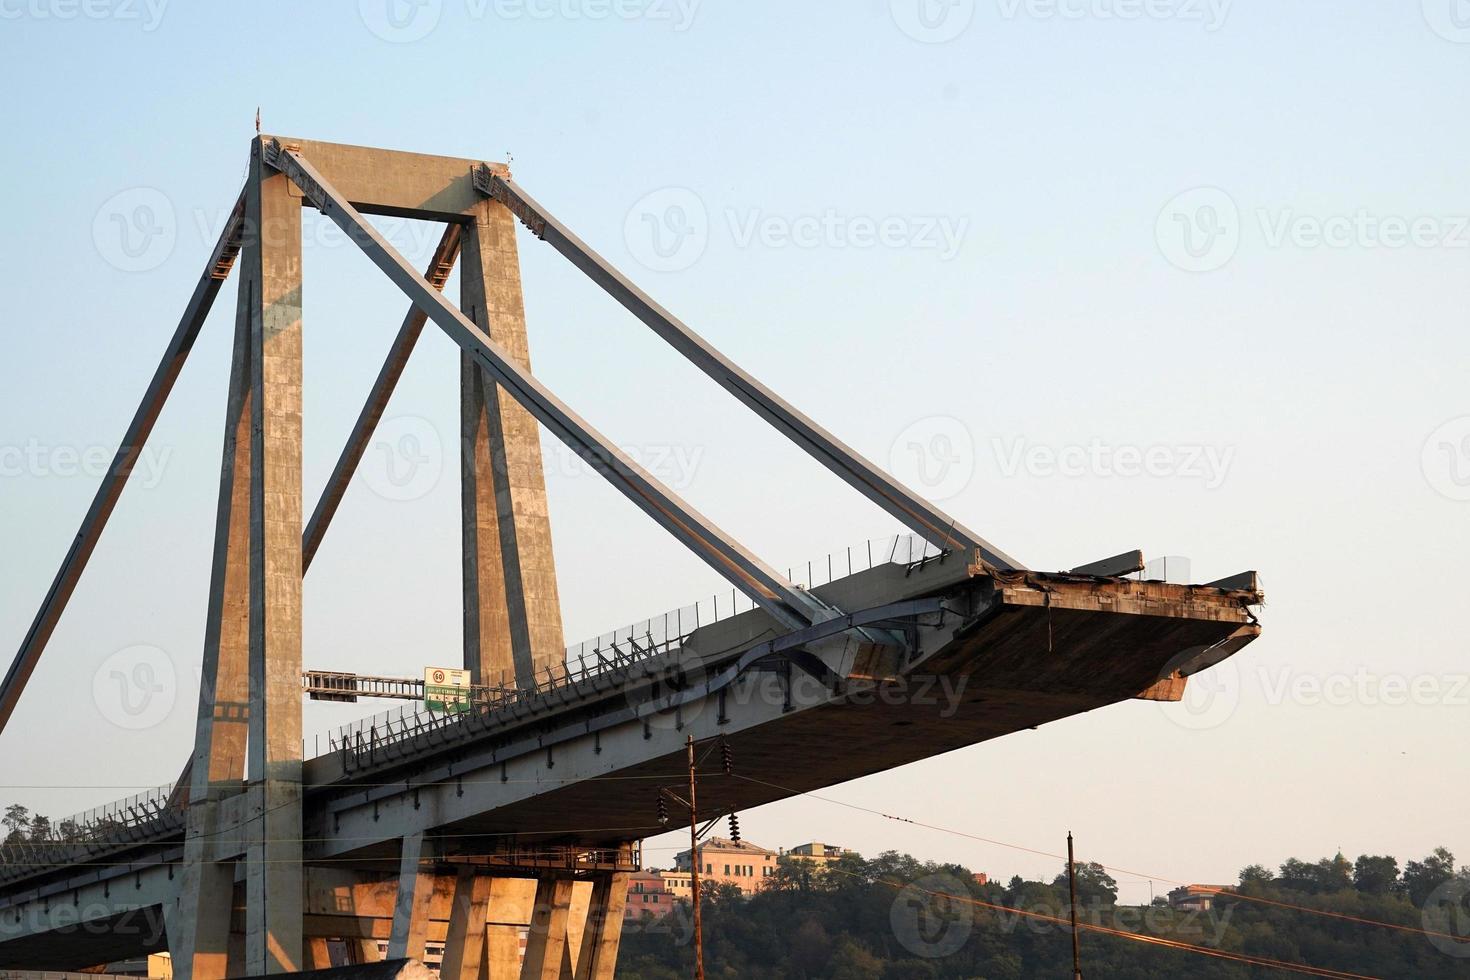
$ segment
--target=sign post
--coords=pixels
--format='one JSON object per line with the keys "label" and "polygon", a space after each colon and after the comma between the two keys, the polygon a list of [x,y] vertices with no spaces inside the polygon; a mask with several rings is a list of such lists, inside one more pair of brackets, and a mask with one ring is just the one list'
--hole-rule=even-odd
{"label": "sign post", "polygon": [[461,713],[469,711],[471,706],[471,676],[469,670],[448,668],[426,667],[424,674],[424,701],[427,711],[446,713]]}

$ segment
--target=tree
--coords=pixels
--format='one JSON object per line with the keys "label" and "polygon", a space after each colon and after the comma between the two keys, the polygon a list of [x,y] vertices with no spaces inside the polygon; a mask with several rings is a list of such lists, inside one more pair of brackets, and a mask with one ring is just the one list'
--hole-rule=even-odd
{"label": "tree", "polygon": [[1352,886],[1353,865],[1339,852],[1334,857],[1321,859],[1315,867],[1317,887],[1324,892],[1333,892],[1345,890]]}
{"label": "tree", "polygon": [[1452,853],[1444,847],[1439,847],[1421,861],[1408,861],[1403,873],[1403,885],[1413,905],[1422,907],[1433,891],[1447,881],[1454,877],[1454,858]]}
{"label": "tree", "polygon": [[1239,874],[1240,885],[1254,884],[1262,884],[1272,881],[1275,876],[1271,870],[1259,864],[1251,864],[1242,869]]}
{"label": "tree", "polygon": [[1353,877],[1353,886],[1360,892],[1377,895],[1388,895],[1397,883],[1399,872],[1397,859],[1390,856],[1380,856],[1360,855],[1354,864]]}
{"label": "tree", "polygon": [[[1112,905],[1116,903],[1117,891],[1117,883],[1100,864],[1093,861],[1075,864],[1077,900],[1079,906],[1088,906],[1094,904]],[[1065,865],[1062,872],[1053,882],[1052,887],[1066,894],[1069,885]]]}
{"label": "tree", "polygon": [[839,944],[826,966],[826,975],[832,980],[881,980],[884,974],[884,963],[865,948],[857,941],[851,938],[844,938]]}
{"label": "tree", "polygon": [[17,804],[11,804],[6,808],[3,818],[0,818],[0,823],[7,831],[4,842],[8,844],[24,842],[30,825],[30,813],[27,807]]}
{"label": "tree", "polygon": [[52,840],[52,828],[50,818],[40,814],[34,814],[30,822],[29,829],[29,839],[33,842],[43,842]]}

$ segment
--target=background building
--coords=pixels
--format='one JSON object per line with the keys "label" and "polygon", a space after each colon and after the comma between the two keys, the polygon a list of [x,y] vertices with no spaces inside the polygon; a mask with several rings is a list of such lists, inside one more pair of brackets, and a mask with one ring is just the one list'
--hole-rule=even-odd
{"label": "background building", "polygon": [[1233,886],[1219,886],[1192,884],[1175,888],[1168,893],[1168,901],[1172,908],[1189,911],[1208,911],[1212,906],[1215,894],[1221,891],[1234,891]]}
{"label": "background building", "polygon": [[792,848],[785,852],[786,856],[824,865],[839,858],[843,855],[849,853],[847,849],[838,846],[817,842],[809,842]]}
{"label": "background building", "polygon": [[668,889],[663,872],[656,870],[645,870],[629,875],[627,898],[623,918],[635,920],[641,918],[645,912],[657,918],[662,918],[672,910],[677,897]]}
{"label": "background building", "polygon": [[[754,894],[775,871],[777,852],[743,841],[737,843],[725,838],[711,837],[699,845],[698,852],[699,870],[701,882],[731,883],[737,886],[746,894]],[[677,871],[691,871],[690,851],[684,851],[676,856]]]}

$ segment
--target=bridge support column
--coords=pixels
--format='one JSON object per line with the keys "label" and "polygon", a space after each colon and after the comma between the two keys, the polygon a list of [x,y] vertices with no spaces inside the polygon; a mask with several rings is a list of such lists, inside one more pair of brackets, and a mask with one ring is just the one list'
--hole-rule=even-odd
{"label": "bridge support column", "polygon": [[424,866],[425,842],[422,834],[411,834],[403,839],[401,852],[399,881],[395,902],[392,929],[387,954],[389,960],[407,957],[420,960],[424,958],[430,920],[430,910],[434,892],[435,878],[432,868]]}
{"label": "bridge support column", "polygon": [[304,970],[316,970],[327,969],[332,966],[330,959],[328,940],[322,937],[312,937],[305,940],[304,957],[305,961]]}
{"label": "bridge support column", "polygon": [[253,146],[247,201],[241,287],[250,304],[252,408],[250,511],[250,645],[249,771],[251,799],[246,852],[247,967],[252,974],[296,972],[302,961],[303,896],[301,779],[302,775],[301,614],[302,574],[302,335],[301,199],[291,196],[289,177],[264,165],[260,139]]}
{"label": "bridge support column", "polygon": [[[466,352],[461,354],[461,447],[465,663],[476,683],[527,682],[541,669],[562,664],[565,655],[538,424],[520,404],[502,392]],[[529,352],[513,217],[503,205],[487,198],[474,207],[474,222],[462,235],[461,310],[523,367],[529,368]]]}
{"label": "bridge support column", "polygon": [[535,901],[536,883],[526,878],[492,878],[488,921],[485,934],[485,947],[477,980],[511,980],[520,976],[521,962],[519,923],[529,922],[532,918]]}
{"label": "bridge support column", "polygon": [[373,939],[360,937],[349,940],[348,946],[349,954],[354,964],[367,964],[379,962],[381,958],[377,941]]}
{"label": "bridge support column", "polygon": [[441,980],[478,980],[481,970],[481,963],[485,956],[487,916],[491,895],[492,878],[475,873],[473,868],[461,867],[456,878],[440,974]]}
{"label": "bridge support column", "polygon": [[571,878],[545,877],[538,881],[521,975],[522,980],[560,980],[567,955],[568,920],[574,882]]}
{"label": "bridge support column", "polygon": [[597,879],[594,884],[574,973],[574,980],[613,980],[620,945],[629,875],[619,872]]}
{"label": "bridge support column", "polygon": [[173,973],[182,980],[217,980],[229,972],[230,922],[235,893],[235,863],[210,861],[206,850],[216,831],[219,800],[239,791],[244,774],[249,701],[250,499],[252,462],[251,301],[249,290],[240,289],[229,384],[194,751],[189,768],[189,805],[179,900],[168,927]]}

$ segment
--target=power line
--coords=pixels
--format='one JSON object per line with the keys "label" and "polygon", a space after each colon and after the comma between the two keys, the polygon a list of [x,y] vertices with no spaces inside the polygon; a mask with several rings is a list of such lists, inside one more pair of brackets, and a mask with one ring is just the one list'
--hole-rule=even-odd
{"label": "power line", "polygon": [[[754,782],[795,795],[799,795],[881,817],[890,820],[1027,853],[1064,860],[1064,855],[969,833],[887,813],[882,811],[783,786],[736,773],[734,777]],[[1289,909],[1311,914],[1436,938],[1445,938],[1460,942],[1468,941],[1463,936],[1375,919],[1345,914],[1254,896],[1237,891],[1210,889],[1210,894]],[[1190,883],[1163,875],[1151,874],[1099,863],[1103,869],[1144,879],[1150,879],[1185,886]]]}
{"label": "power line", "polygon": [[[1102,934],[1248,964],[1321,977],[1338,978],[1342,980],[1379,980],[1367,975],[1237,953],[1160,937],[1089,923],[1078,923],[1077,928]],[[879,877],[876,882],[898,889],[911,889],[936,897],[942,897],[994,911],[1023,916],[1070,927],[1068,919],[1039,912],[995,904],[974,898],[926,889],[915,884],[890,881]],[[829,870],[865,881],[862,876],[828,865]]]}

